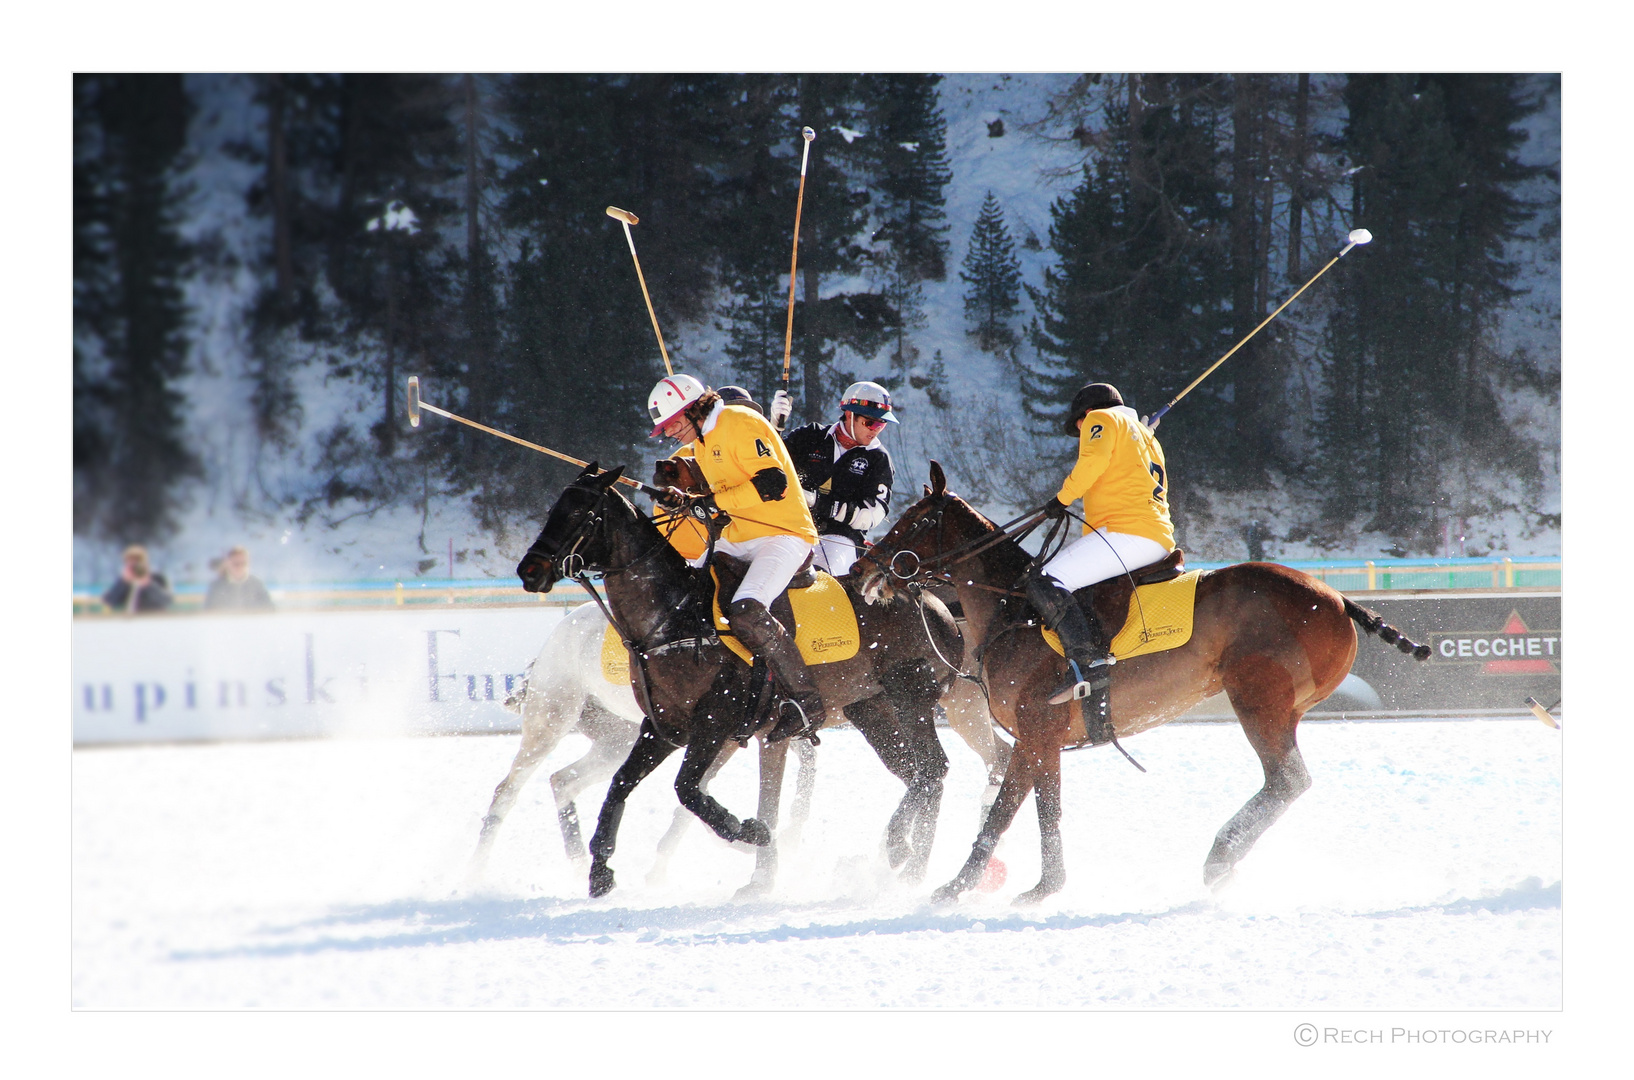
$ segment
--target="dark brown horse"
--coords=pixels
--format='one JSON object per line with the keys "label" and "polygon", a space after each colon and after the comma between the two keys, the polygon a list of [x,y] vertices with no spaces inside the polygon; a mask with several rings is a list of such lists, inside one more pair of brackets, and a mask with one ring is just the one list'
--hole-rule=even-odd
{"label": "dark brown horse", "polygon": [[[548,591],[559,576],[602,572],[611,623],[632,647],[631,685],[644,716],[637,741],[610,784],[591,843],[590,892],[599,897],[615,887],[610,861],[625,802],[632,789],[678,747],[687,751],[675,783],[679,800],[724,839],[755,844],[770,853],[771,831],[762,819],[739,820],[702,789],[704,778],[726,741],[746,739],[768,722],[761,709],[762,689],[750,667],[720,643],[711,618],[713,585],[708,571],[691,569],[649,518],[635,509],[613,486],[622,469],[599,474],[594,463],[565,489],[518,570],[527,591]],[[887,857],[907,881],[919,881],[928,861],[948,763],[935,731],[934,708],[954,677],[940,656],[957,665],[963,656],[960,635],[946,607],[898,603],[873,606],[854,601],[862,647],[850,659],[813,666],[812,672],[832,718],[842,711],[907,788],[887,830]]]}
{"label": "dark brown horse", "polygon": [[[1204,865],[1204,882],[1218,885],[1310,782],[1296,742],[1296,726],[1307,711],[1332,693],[1350,670],[1358,644],[1353,622],[1423,660],[1430,653],[1320,581],[1286,566],[1248,562],[1204,573],[1196,586],[1193,636],[1180,648],[1128,658],[1112,667],[1110,721],[1119,739],[1168,722],[1223,689],[1264,769],[1265,784],[1220,830]],[[1034,902],[1059,890],[1066,882],[1061,840],[1060,751],[1081,741],[1070,736],[1077,704],[1049,705],[1046,698],[1066,678],[1066,662],[1043,639],[1020,587],[1030,556],[1019,544],[999,534],[999,528],[948,490],[942,468],[933,461],[926,493],[859,562],[865,598],[884,599],[903,586],[952,580],[967,620],[966,654],[975,657],[995,718],[1018,739],[1002,787],[963,869],[934,895],[940,901],[954,898],[977,883],[995,846],[1029,792],[1036,792],[1042,848],[1042,880],[1016,902]]]}

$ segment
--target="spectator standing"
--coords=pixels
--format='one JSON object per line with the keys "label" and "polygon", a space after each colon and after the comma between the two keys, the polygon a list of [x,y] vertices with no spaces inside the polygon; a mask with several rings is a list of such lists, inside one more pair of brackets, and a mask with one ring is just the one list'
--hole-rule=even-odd
{"label": "spectator standing", "polygon": [[264,584],[249,572],[249,554],[244,546],[234,546],[228,552],[222,562],[218,576],[209,587],[204,604],[205,610],[271,610],[274,605]]}
{"label": "spectator standing", "polygon": [[147,550],[139,545],[132,545],[124,551],[120,578],[102,595],[102,601],[110,610],[127,613],[147,613],[163,611],[171,606],[173,597],[164,574],[152,571]]}

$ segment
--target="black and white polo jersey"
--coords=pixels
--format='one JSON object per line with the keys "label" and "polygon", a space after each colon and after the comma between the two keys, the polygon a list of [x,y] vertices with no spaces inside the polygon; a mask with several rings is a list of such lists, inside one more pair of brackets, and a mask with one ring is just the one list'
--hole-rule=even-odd
{"label": "black and white polo jersey", "polygon": [[868,444],[842,450],[836,436],[837,424],[809,423],[784,434],[784,442],[792,458],[819,534],[844,535],[860,546],[866,531],[884,519],[891,493],[892,469],[889,453],[876,438]]}

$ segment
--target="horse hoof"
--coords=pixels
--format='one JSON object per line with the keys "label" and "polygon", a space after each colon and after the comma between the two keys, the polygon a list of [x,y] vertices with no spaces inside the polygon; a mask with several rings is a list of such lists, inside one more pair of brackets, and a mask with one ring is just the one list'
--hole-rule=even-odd
{"label": "horse hoof", "polygon": [[766,825],[757,819],[751,818],[744,820],[741,824],[738,839],[742,842],[761,847],[768,846],[772,839],[770,831]]}
{"label": "horse hoof", "polygon": [[1204,874],[1204,885],[1217,891],[1230,883],[1235,878],[1234,863],[1209,863],[1205,865]]}
{"label": "horse hoof", "polygon": [[962,890],[959,884],[956,880],[939,888],[932,894],[931,901],[935,904],[949,904],[957,901]]}
{"label": "horse hoof", "polygon": [[591,898],[598,898],[612,891],[615,886],[615,876],[610,867],[606,866],[592,867],[589,877],[589,894]]}
{"label": "horse hoof", "polygon": [[1017,896],[1013,902],[1014,906],[1033,906],[1062,888],[1062,882],[1041,881],[1038,885],[1024,893]]}
{"label": "horse hoof", "polygon": [[736,891],[733,896],[734,901],[740,902],[757,900],[765,897],[771,891],[771,882],[760,880],[751,880],[750,882]]}

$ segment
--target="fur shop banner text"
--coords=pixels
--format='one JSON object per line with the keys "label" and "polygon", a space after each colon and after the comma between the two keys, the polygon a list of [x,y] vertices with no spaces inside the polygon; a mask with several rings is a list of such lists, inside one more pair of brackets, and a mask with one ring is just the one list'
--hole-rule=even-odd
{"label": "fur shop banner text", "polygon": [[75,619],[72,632],[72,721],[74,745],[151,741],[258,739],[336,735],[443,734],[519,730],[520,719],[502,706],[507,692],[516,687],[565,609],[542,605],[538,608],[153,616]]}

